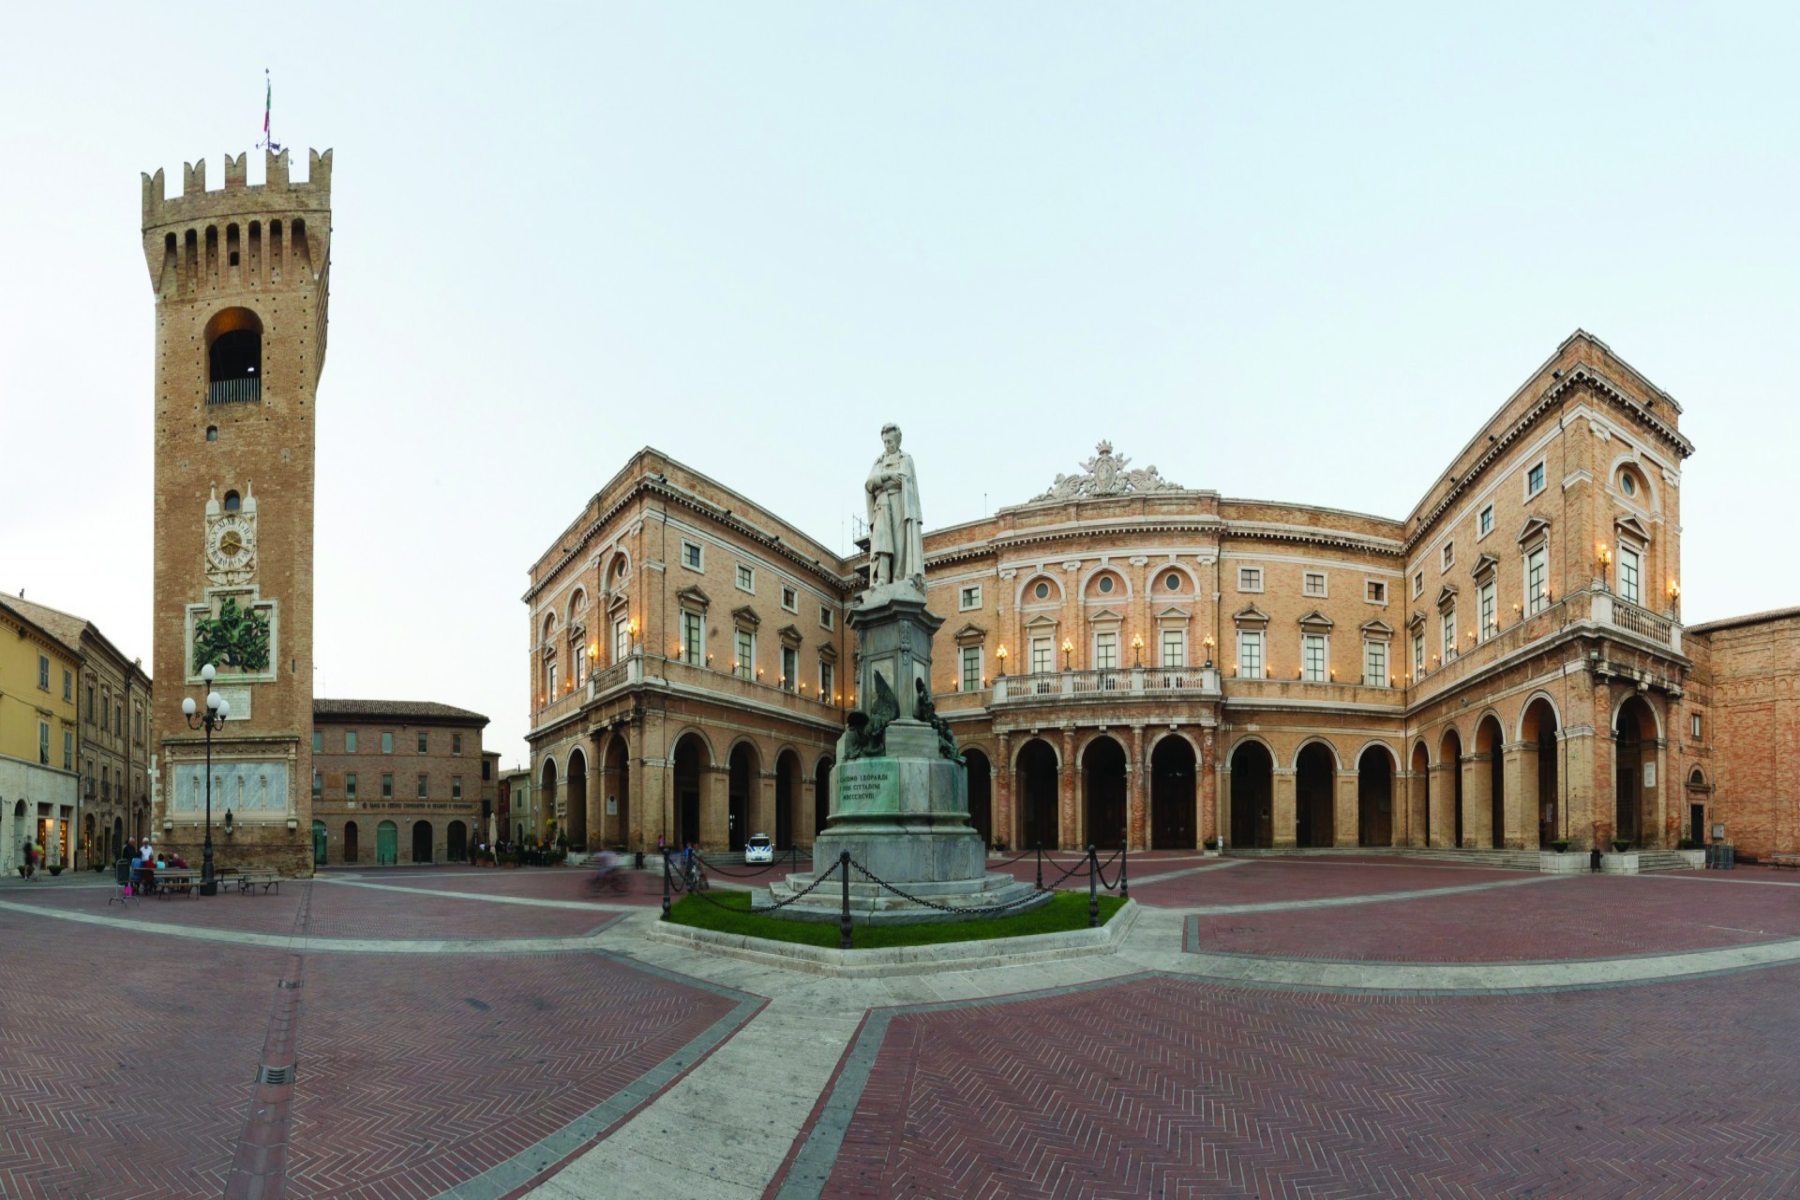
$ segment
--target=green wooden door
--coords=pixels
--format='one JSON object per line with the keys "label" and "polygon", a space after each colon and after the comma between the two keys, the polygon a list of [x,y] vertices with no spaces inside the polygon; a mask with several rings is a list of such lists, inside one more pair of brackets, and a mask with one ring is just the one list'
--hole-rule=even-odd
{"label": "green wooden door", "polygon": [[378,827],[377,850],[376,865],[392,865],[397,863],[397,828],[394,822],[383,820]]}
{"label": "green wooden door", "polygon": [[313,854],[315,867],[325,865],[327,857],[327,834],[325,825],[322,821],[314,820],[312,824]]}

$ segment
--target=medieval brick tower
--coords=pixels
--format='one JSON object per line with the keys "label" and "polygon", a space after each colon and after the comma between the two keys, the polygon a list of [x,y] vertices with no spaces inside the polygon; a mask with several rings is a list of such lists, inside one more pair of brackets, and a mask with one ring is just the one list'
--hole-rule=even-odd
{"label": "medieval brick tower", "polygon": [[161,736],[154,837],[198,865],[205,832],[204,732],[191,730],[180,705],[186,696],[205,706],[204,666],[215,667],[214,689],[229,705],[229,718],[212,739],[211,805],[216,862],[221,866],[265,866],[301,874],[311,872],[312,597],[316,388],[325,356],[328,291],[331,154],[313,151],[306,183],[291,182],[287,153],[267,155],[266,184],[248,186],[244,155],[226,159],[223,189],[207,190],[204,161],[185,165],[181,197],[167,200],[162,170],[143,178],[142,234],[156,304],[154,534],[154,631],[156,728]]}

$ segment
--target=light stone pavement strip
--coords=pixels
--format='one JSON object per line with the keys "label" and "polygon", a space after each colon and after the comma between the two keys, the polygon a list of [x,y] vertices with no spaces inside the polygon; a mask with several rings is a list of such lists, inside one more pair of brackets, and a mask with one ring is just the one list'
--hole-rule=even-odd
{"label": "light stone pavement strip", "polygon": [[[1558,876],[1534,876],[1458,887],[1241,905],[1169,908],[1141,906],[1137,922],[1113,955],[873,978],[834,978],[712,955],[649,940],[644,934],[660,914],[638,906],[575,905],[627,913],[603,929],[585,936],[512,939],[410,939],[310,938],[227,930],[174,927],[0,900],[0,911],[147,933],[306,952],[449,954],[596,951],[631,959],[650,969],[768,1000],[760,1011],[640,1111],[529,1194],[554,1199],[635,1193],[745,1199],[760,1195],[782,1164],[868,1012],[877,1010],[1065,990],[1159,973],[1229,985],[1296,990],[1443,996],[1529,992],[1643,984],[1800,963],[1800,938],[1685,952],[1605,959],[1491,963],[1347,962],[1184,951],[1183,925],[1196,915],[1297,910],[1410,900],[1559,880]],[[552,1150],[581,1144],[608,1111],[597,1110],[543,1144]],[[497,1197],[518,1183],[514,1177],[467,1182],[446,1196]],[[473,895],[497,903],[521,898]]]}

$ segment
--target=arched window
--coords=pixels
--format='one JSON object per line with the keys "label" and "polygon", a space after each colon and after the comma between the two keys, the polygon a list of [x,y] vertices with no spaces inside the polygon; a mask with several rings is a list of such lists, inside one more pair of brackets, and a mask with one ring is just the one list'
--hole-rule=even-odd
{"label": "arched window", "polygon": [[225,512],[238,512],[241,508],[241,496],[236,490],[228,490],[223,499],[223,507]]}
{"label": "arched window", "polygon": [[234,307],[225,309],[214,315],[208,323],[205,332],[208,357],[208,404],[260,402],[262,323],[255,313],[247,308]]}

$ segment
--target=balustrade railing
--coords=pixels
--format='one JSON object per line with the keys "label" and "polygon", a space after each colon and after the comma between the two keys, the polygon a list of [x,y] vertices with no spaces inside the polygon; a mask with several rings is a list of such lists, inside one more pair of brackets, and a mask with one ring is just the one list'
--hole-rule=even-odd
{"label": "balustrade railing", "polygon": [[1217,693],[1219,685],[1216,668],[1161,668],[1136,667],[1077,671],[1072,670],[996,678],[992,682],[992,702],[996,704],[1019,703],[1052,698],[1091,700],[1175,693]]}
{"label": "balustrade railing", "polygon": [[249,376],[241,378],[213,381],[209,383],[207,401],[208,405],[260,402],[260,376]]}

